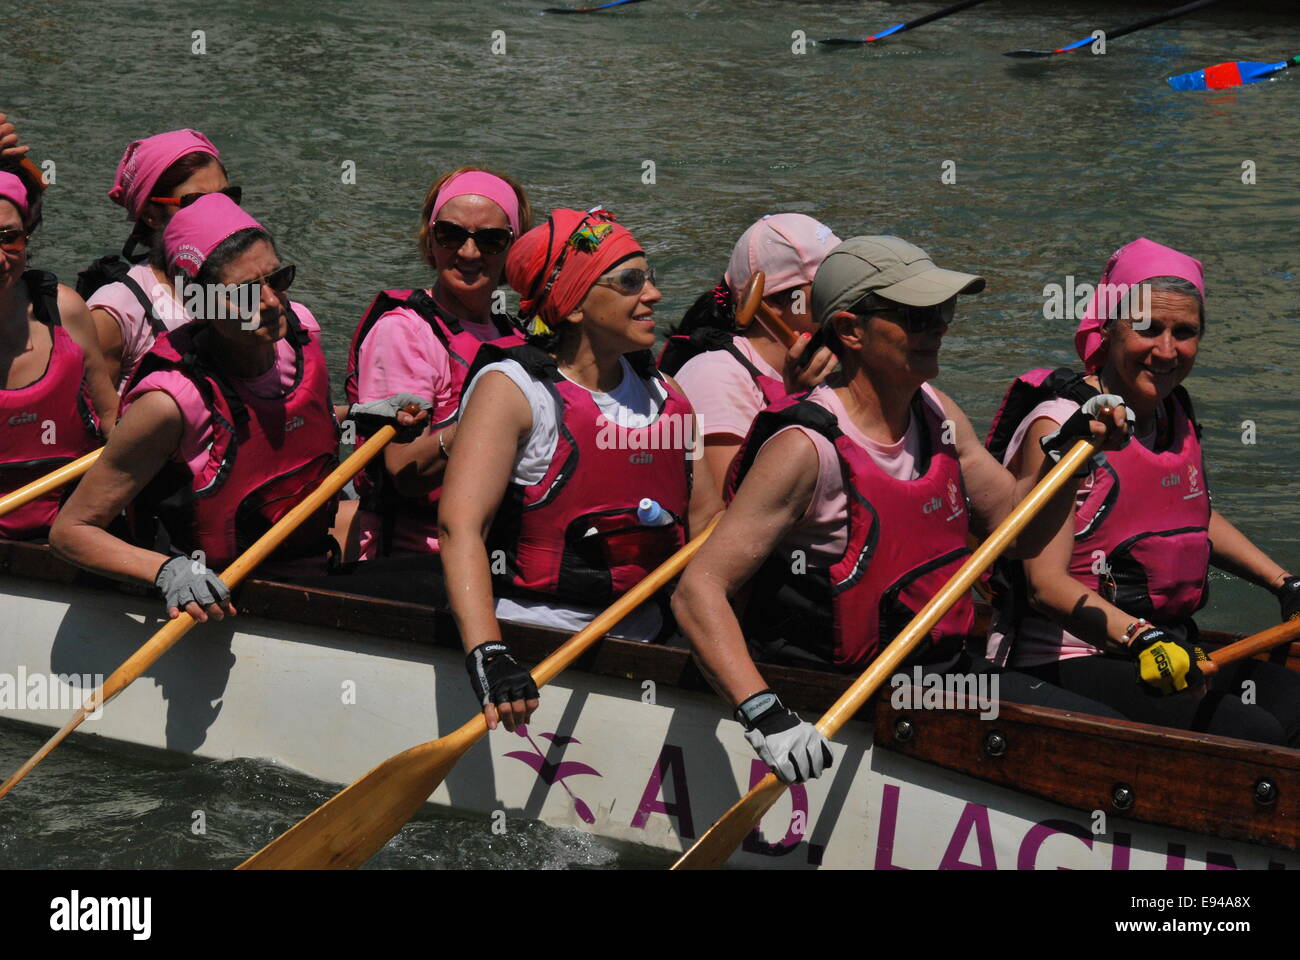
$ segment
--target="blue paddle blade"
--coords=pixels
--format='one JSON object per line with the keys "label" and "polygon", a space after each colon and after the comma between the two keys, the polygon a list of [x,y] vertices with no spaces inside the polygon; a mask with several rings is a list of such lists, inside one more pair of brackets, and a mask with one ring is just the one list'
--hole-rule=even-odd
{"label": "blue paddle blade", "polygon": [[1285,61],[1275,62],[1253,62],[1245,61],[1221,63],[1204,69],[1169,78],[1168,82],[1175,90],[1206,90],[1223,89],[1262,81],[1291,66],[1295,61]]}
{"label": "blue paddle blade", "polygon": [[901,23],[892,27],[873,35],[866,39],[869,41],[878,40],[898,32],[904,29],[906,24]]}
{"label": "blue paddle blade", "polygon": [[1173,89],[1184,91],[1206,89],[1205,70],[1199,70],[1193,72],[1169,78],[1168,83]]}

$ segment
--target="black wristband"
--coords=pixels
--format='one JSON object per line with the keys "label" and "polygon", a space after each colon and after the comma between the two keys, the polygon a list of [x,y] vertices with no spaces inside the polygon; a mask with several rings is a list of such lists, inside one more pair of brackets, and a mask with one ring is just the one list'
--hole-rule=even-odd
{"label": "black wristband", "polygon": [[775,712],[784,712],[785,708],[776,694],[768,688],[748,698],[738,705],[734,713],[735,718],[744,726],[747,731],[754,729],[763,718]]}

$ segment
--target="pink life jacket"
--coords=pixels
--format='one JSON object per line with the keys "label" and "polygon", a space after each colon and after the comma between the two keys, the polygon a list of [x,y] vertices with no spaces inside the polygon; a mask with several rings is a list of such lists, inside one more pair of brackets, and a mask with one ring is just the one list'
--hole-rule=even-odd
{"label": "pink life jacket", "polygon": [[[61,325],[57,303],[58,287],[55,275],[41,271],[27,271],[23,276],[35,317],[50,328],[52,347],[44,374],[31,384],[14,390],[0,389],[0,496],[10,493],[100,446],[100,425],[90,399],[85,376],[84,352]],[[0,536],[11,539],[33,539],[47,536],[67,490],[55,490],[0,518]]]}
{"label": "pink life jacket", "polygon": [[[491,341],[483,341],[463,328],[455,317],[443,314],[425,290],[391,289],[378,293],[356,327],[348,352],[345,391],[349,405],[359,401],[359,355],[363,341],[380,318],[401,306],[413,310],[427,323],[450,358],[452,400],[430,412],[430,422],[436,430],[455,419],[463,386],[481,345],[488,342],[504,347],[520,346],[525,342],[508,318],[492,314],[499,336]],[[410,497],[398,493],[380,458],[375,458],[356,479],[355,486],[362,500],[362,508],[381,517],[380,551],[386,555],[391,549],[394,530],[399,523],[437,530],[437,506],[441,493],[440,486],[419,497]],[[358,436],[358,446],[366,438]]]}
{"label": "pink life jacket", "polygon": [[719,350],[725,351],[742,366],[762,393],[768,407],[785,400],[788,396],[784,382],[763,373],[736,347],[730,332],[715,327],[701,327],[686,335],[675,335],[668,337],[657,361],[658,370],[672,377],[692,358],[708,351]]}
{"label": "pink life jacket", "polygon": [[[320,343],[303,328],[290,308],[288,338],[295,350],[295,380],[287,394],[273,398],[258,397],[238,381],[221,376],[210,364],[197,341],[207,324],[194,321],[159,337],[141,361],[124,394],[154,370],[176,369],[193,381],[213,414],[213,437],[206,464],[197,474],[171,460],[136,499],[129,513],[137,540],[152,547],[160,524],[175,552],[203,551],[205,564],[218,573],[318,486],[337,464],[339,433],[331,401],[328,375]],[[272,553],[271,561],[290,561],[320,558],[323,569],[333,548],[330,532],[334,514],[333,499],[305,521]]]}
{"label": "pink life jacket", "polygon": [[[745,633],[759,652],[785,660],[815,662],[853,670],[867,663],[903,629],[966,560],[969,517],[956,446],[943,441],[943,417],[918,390],[911,407],[913,421],[922,431],[920,474],[914,481],[898,481],[879,468],[868,452],[843,434],[834,415],[803,394],[759,414],[752,430],[738,454],[728,478],[727,499],[731,500],[764,443],[784,427],[795,425],[819,432],[834,444],[844,476],[849,507],[844,554],[827,567],[782,550],[772,553],[756,576],[744,617]],[[931,631],[929,648],[915,653],[922,661],[954,655],[975,626],[973,601],[967,593]]]}
{"label": "pink life jacket", "polygon": [[[505,573],[493,573],[498,590],[508,594],[560,600],[586,606],[606,605],[623,594],[684,545],[693,473],[687,450],[694,414],[687,398],[667,383],[667,400],[654,424],[630,430],[605,419],[589,391],[563,378],[551,356],[532,346],[506,348],[486,344],[480,351],[468,383],[482,366],[508,358],[518,361],[533,378],[545,384],[557,405],[559,426],[557,446],[545,476],[537,483],[525,486],[511,483],[497,513],[487,541],[490,556],[499,550],[505,559]],[[647,527],[637,519],[637,504],[646,496],[654,499],[674,518],[671,524]],[[648,351],[627,356],[635,372],[644,379],[659,378]]]}
{"label": "pink life jacket", "polygon": [[[1133,439],[1120,451],[1106,451],[1104,467],[1095,468],[1079,490],[1087,495],[1076,510],[1074,547],[1069,569],[1072,577],[1127,613],[1169,625],[1188,620],[1208,599],[1210,497],[1204,474],[1200,434],[1187,392],[1179,385],[1164,402],[1165,439],[1161,450],[1152,451]],[[1081,403],[1098,392],[1072,371],[1037,369],[1020,376],[1009,389],[985,443],[1001,459],[1016,428],[1037,404],[1055,396]],[[1018,562],[1003,563],[997,591],[1002,623],[1014,624],[1021,615],[1035,615],[1026,604],[1023,570]]]}

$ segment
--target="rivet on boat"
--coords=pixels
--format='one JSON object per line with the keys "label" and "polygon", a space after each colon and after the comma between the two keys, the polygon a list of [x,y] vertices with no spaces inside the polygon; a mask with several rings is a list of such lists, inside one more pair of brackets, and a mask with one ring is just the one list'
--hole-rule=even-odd
{"label": "rivet on boat", "polygon": [[1000,757],[1006,753],[1008,746],[1007,740],[1001,733],[995,732],[991,732],[985,737],[984,746],[985,752],[991,757]]}
{"label": "rivet on boat", "polygon": [[1133,788],[1126,784],[1122,783],[1118,783],[1113,787],[1111,797],[1113,806],[1117,809],[1122,810],[1126,810],[1132,807],[1135,801],[1135,794]]}
{"label": "rivet on boat", "polygon": [[1264,806],[1273,804],[1276,800],[1278,795],[1278,791],[1275,783],[1270,778],[1261,778],[1254,786],[1254,799],[1259,805]]}
{"label": "rivet on boat", "polygon": [[895,723],[894,733],[896,741],[901,742],[907,742],[914,736],[914,728],[910,720],[904,719],[900,719]]}

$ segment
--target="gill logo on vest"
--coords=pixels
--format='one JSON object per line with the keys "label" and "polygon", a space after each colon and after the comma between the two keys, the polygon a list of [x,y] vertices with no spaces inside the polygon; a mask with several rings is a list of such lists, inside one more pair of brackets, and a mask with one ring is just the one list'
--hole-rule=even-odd
{"label": "gill logo on vest", "polygon": [[948,482],[948,498],[951,511],[950,516],[946,519],[950,521],[958,517],[964,513],[965,507],[964,500],[956,483],[951,478]]}
{"label": "gill logo on vest", "polygon": [[286,433],[294,430],[304,425],[306,421],[304,417],[300,416],[296,416],[287,422],[284,429]]}
{"label": "gill logo on vest", "polygon": [[17,414],[9,418],[8,423],[11,426],[18,426],[37,422],[38,418],[37,414],[33,412],[26,412],[28,413]]}
{"label": "gill logo on vest", "polygon": [[1172,473],[1162,478],[1161,485],[1166,488],[1179,486],[1181,482],[1181,476],[1177,473]]}
{"label": "gill logo on vest", "polygon": [[640,452],[629,455],[628,462],[635,465],[649,464],[653,462],[653,455],[647,452]]}
{"label": "gill logo on vest", "polygon": [[1194,464],[1188,464],[1188,483],[1189,491],[1182,499],[1193,499],[1204,494],[1205,490],[1199,486],[1199,470]]}

